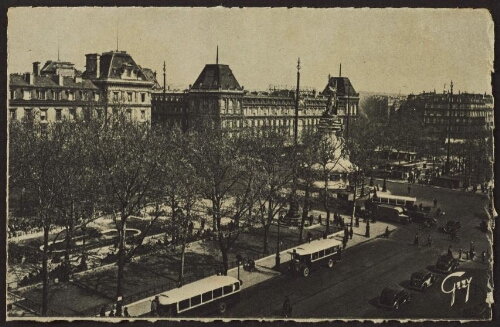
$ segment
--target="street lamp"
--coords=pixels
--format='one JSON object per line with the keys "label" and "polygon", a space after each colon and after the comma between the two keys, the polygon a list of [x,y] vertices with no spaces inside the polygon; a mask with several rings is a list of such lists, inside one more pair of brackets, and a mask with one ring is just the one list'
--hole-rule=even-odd
{"label": "street lamp", "polygon": [[236,255],[237,263],[237,278],[240,282],[241,281],[240,276],[240,265],[242,261],[242,256],[239,254]]}
{"label": "street lamp", "polygon": [[276,257],[275,262],[275,266],[277,271],[281,270],[280,269],[280,220],[278,217],[278,225],[277,242]]}

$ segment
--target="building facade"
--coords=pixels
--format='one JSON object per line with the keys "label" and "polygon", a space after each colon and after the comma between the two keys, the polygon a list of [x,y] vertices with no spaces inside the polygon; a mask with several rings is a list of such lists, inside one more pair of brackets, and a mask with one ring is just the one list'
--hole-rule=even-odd
{"label": "building facade", "polygon": [[87,54],[86,69],[83,73],[75,68],[73,63],[61,61],[47,61],[43,66],[38,62],[34,62],[32,71],[24,74],[9,74],[9,114],[11,119],[22,119],[29,114],[41,122],[59,121],[65,118],[71,119],[81,115],[89,115],[100,117],[112,113],[120,108],[124,108],[131,119],[146,122],[151,122],[151,93],[158,84],[155,79],[155,75],[150,69],[142,68],[124,51],[113,51],[101,54]]}
{"label": "building facade", "polygon": [[34,62],[32,72],[21,74],[10,74],[9,79],[9,87],[10,91],[9,104],[9,114],[11,119],[22,119],[28,115],[32,115],[41,122],[60,121],[65,117],[69,118],[83,114],[84,108],[91,107],[100,107],[102,96],[102,91],[95,85],[90,80],[82,78],[82,73],[76,69],[72,63],[59,61],[47,61],[43,67],[38,62]]}
{"label": "building facade", "polygon": [[[260,92],[255,91],[250,92],[240,86],[229,65],[218,64],[207,64],[194,83],[184,92],[156,91],[152,93],[152,124],[178,125],[185,130],[191,126],[200,119],[209,119],[218,123],[222,127],[236,131],[242,128],[251,128],[258,131],[267,128],[279,130],[292,136],[294,132],[294,125],[296,101],[295,90],[275,88]],[[358,116],[359,98],[348,78],[344,77],[329,77],[327,85],[322,93],[318,93],[314,90],[300,90],[298,110],[298,132],[316,127],[325,110],[330,89],[334,89],[337,95],[338,109],[338,115],[347,130],[349,119],[354,119]]]}
{"label": "building facade", "polygon": [[447,135],[448,127],[450,131],[450,137],[456,139],[462,139],[466,137],[475,130],[491,131],[494,125],[493,108],[493,96],[485,94],[462,93],[454,94],[448,92],[438,93],[434,92],[426,92],[416,95],[409,95],[406,101],[401,107],[401,114],[408,114],[413,111],[422,120],[424,124],[432,134],[439,135]]}

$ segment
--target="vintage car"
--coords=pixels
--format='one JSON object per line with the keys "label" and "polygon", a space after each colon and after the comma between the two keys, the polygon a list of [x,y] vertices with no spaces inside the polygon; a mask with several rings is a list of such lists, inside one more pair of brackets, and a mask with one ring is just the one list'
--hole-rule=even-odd
{"label": "vintage car", "polygon": [[460,230],[461,226],[460,221],[458,221],[448,220],[443,228],[443,232],[446,233],[451,234],[455,234]]}
{"label": "vintage car", "polygon": [[434,284],[437,278],[435,275],[430,272],[426,271],[419,271],[412,274],[410,280],[410,286],[411,288],[419,290],[424,291],[429,287]]}
{"label": "vintage car", "polygon": [[439,272],[450,273],[454,271],[458,268],[459,264],[458,260],[449,255],[441,255],[443,256],[439,257],[437,261],[435,266],[435,270]]}
{"label": "vintage car", "polygon": [[428,213],[423,211],[408,211],[408,215],[411,219],[412,222],[414,222],[422,224],[435,225],[437,224],[437,220],[435,218],[431,217],[430,217]]}
{"label": "vintage car", "polygon": [[394,309],[399,309],[400,305],[411,301],[411,293],[407,291],[398,285],[388,287],[384,288],[379,299],[379,303],[381,306],[388,307]]}

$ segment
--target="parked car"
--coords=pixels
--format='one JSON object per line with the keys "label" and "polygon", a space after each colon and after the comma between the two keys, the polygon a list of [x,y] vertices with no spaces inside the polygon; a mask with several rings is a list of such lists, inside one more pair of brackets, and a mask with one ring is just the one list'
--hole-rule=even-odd
{"label": "parked car", "polygon": [[411,293],[407,291],[398,285],[388,287],[384,288],[379,299],[379,305],[387,307],[394,309],[399,309],[400,305],[411,301]]}
{"label": "parked car", "polygon": [[459,261],[451,256],[447,255],[441,255],[443,256],[439,257],[436,263],[435,270],[440,272],[449,273],[453,272],[457,269],[459,265]]}
{"label": "parked car", "polygon": [[418,290],[425,291],[426,289],[434,284],[437,278],[435,275],[430,272],[426,271],[419,271],[412,274],[410,280],[410,287]]}
{"label": "parked car", "polygon": [[450,234],[455,234],[460,230],[461,226],[460,221],[458,221],[448,220],[443,228],[443,232]]}

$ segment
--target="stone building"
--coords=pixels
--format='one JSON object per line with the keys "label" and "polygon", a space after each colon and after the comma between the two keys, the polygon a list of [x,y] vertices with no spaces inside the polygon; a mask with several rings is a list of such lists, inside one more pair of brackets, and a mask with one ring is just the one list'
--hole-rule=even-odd
{"label": "stone building", "polygon": [[[191,126],[199,119],[211,119],[222,127],[236,131],[245,127],[257,130],[267,128],[279,129],[288,134],[293,136],[296,100],[295,90],[275,88],[260,92],[256,91],[250,92],[240,85],[229,66],[217,63],[206,65],[194,83],[182,92],[163,91],[157,90],[152,94],[152,124],[178,125],[185,130]],[[324,92],[318,93],[314,90],[301,89],[298,110],[298,132],[307,129],[312,129],[317,126],[327,103],[329,88],[335,88],[339,103],[338,115],[343,125],[348,129],[348,120],[356,118],[358,114],[359,98],[348,78],[344,77],[329,77],[327,86]]]}
{"label": "stone building", "polygon": [[102,91],[94,84],[90,80],[82,78],[82,73],[76,69],[72,63],[60,61],[47,61],[42,68],[40,62],[34,62],[32,72],[21,74],[10,74],[9,79],[9,87],[10,91],[9,104],[9,114],[11,119],[21,119],[28,115],[32,115],[41,122],[57,121],[61,120],[65,117],[70,118],[82,114],[84,108],[91,107],[99,107],[101,102],[102,95]]}
{"label": "stone building", "polygon": [[448,125],[450,129],[450,138],[457,139],[467,138],[473,129],[477,129],[487,131],[491,131],[494,125],[493,116],[493,98],[491,95],[483,94],[463,93],[453,94],[449,92],[438,93],[434,92],[426,92],[416,95],[409,95],[407,99],[400,109],[401,114],[411,115],[412,114],[422,120],[425,125],[433,135],[447,136]]}
{"label": "stone building", "polygon": [[32,71],[24,74],[9,74],[9,114],[12,119],[21,119],[30,113],[41,122],[59,121],[65,118],[74,118],[80,115],[90,115],[98,117],[111,113],[118,108],[125,108],[131,119],[147,122],[151,121],[151,93],[154,88],[159,86],[155,78],[155,74],[150,69],[142,68],[124,51],[113,51],[101,54],[87,54],[86,69],[83,73],[75,68],[73,63],[62,61],[47,61],[43,66],[38,62],[34,62]]}

